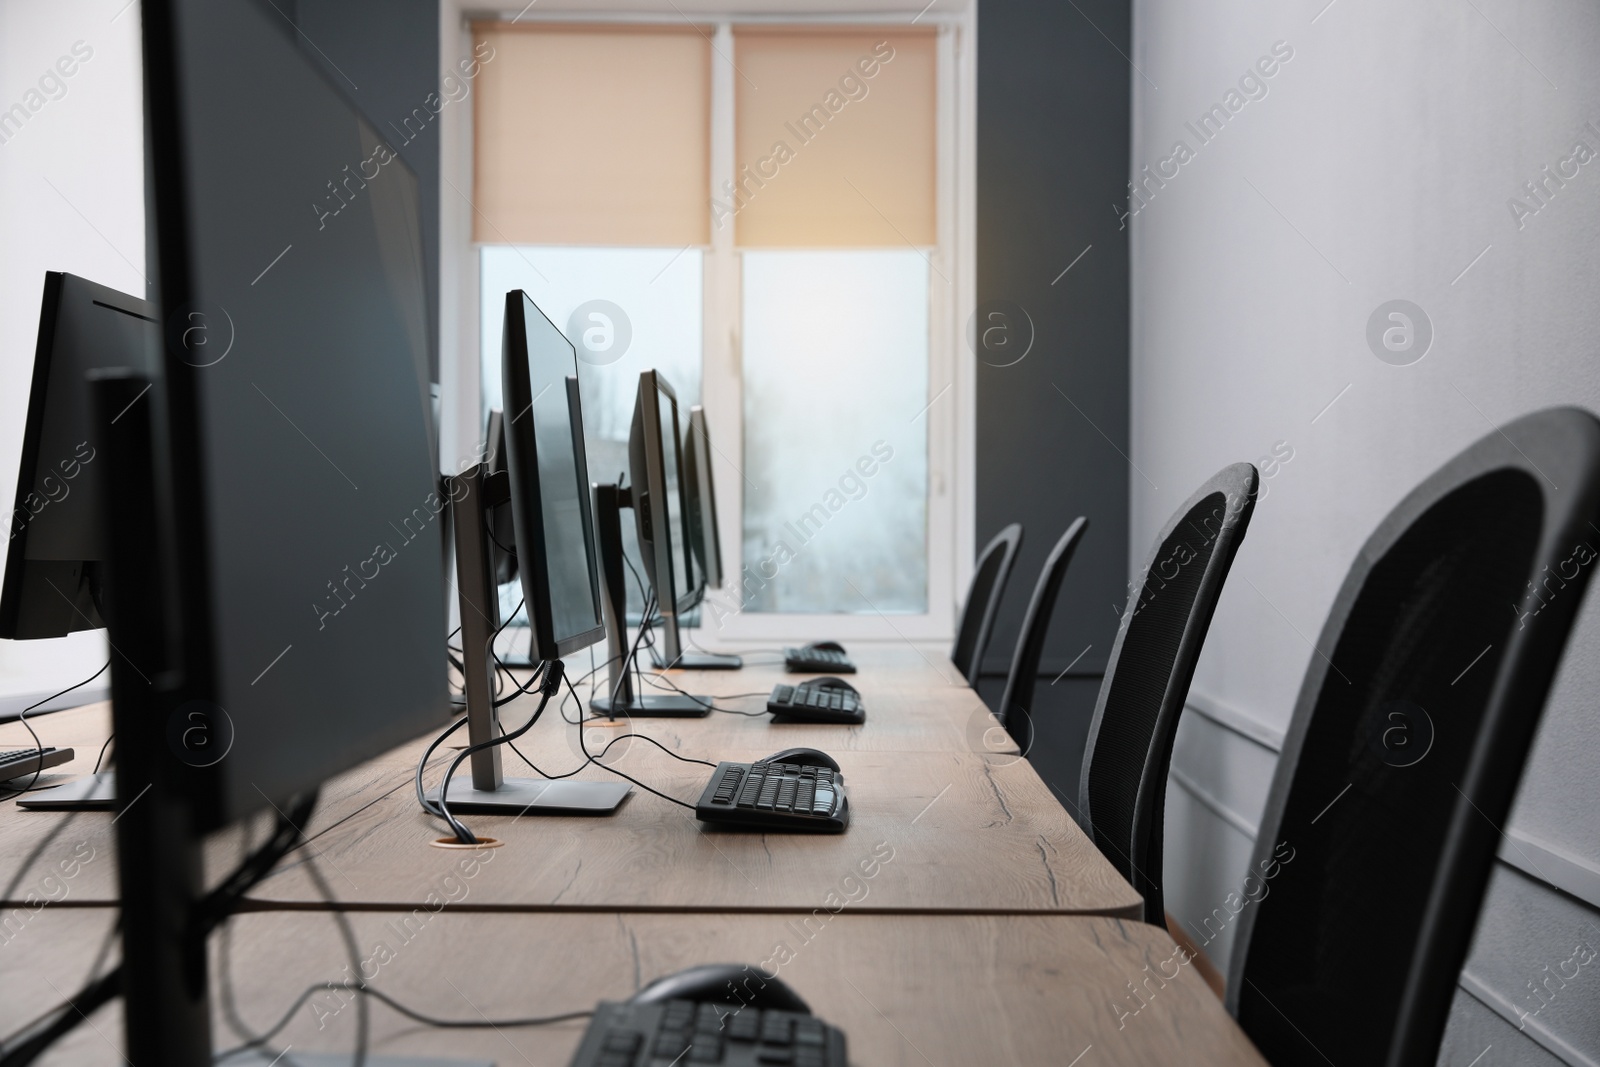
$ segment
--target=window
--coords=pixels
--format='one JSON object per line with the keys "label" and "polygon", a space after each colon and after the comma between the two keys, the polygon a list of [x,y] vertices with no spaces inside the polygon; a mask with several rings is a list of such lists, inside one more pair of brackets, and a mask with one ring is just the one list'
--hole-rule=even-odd
{"label": "window", "polygon": [[954,559],[970,557],[972,537],[959,534],[958,510],[970,528],[970,495],[952,491],[970,436],[970,371],[955,360],[957,309],[971,306],[970,218],[962,225],[956,171],[958,58],[969,15],[882,26],[804,17],[798,22],[629,23],[620,11],[612,21],[579,25],[552,20],[475,24],[472,43],[483,59],[472,123],[470,234],[476,266],[478,388],[484,411],[499,404],[500,325],[505,291],[523,288],[578,348],[592,478],[611,482],[627,466],[626,447],[638,373],[656,367],[675,385],[681,403],[705,405],[714,449],[726,586],[709,602],[705,621],[727,639],[894,636],[945,639],[953,623]]}

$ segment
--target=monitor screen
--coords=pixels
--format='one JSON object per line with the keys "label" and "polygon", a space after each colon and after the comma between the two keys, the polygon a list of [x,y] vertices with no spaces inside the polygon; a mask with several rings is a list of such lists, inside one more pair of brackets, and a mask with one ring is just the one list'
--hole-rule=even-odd
{"label": "monitor screen", "polygon": [[103,625],[96,606],[102,595],[99,566],[106,557],[102,531],[105,464],[91,420],[86,375],[91,370],[120,367],[148,373],[154,370],[159,342],[155,307],[147,302],[67,273],[46,273],[32,382],[7,549],[4,584],[0,597],[0,639],[52,638]]}
{"label": "monitor screen", "polygon": [[641,372],[629,440],[629,451],[635,523],[643,566],[658,599],[658,609],[671,628],[678,612],[689,610],[698,598],[687,519],[683,458],[675,390],[656,370]]}
{"label": "monitor screen", "polygon": [[708,426],[703,408],[696,404],[690,410],[685,439],[685,473],[687,480],[685,492],[688,502],[688,515],[693,553],[703,579],[703,586],[719,587],[724,579],[721,561]]}
{"label": "monitor screen", "polygon": [[592,526],[575,349],[523,291],[506,294],[503,352],[504,395],[510,415],[503,420],[515,522],[519,569],[533,634],[533,653],[539,659],[554,659],[591,644],[602,636],[598,575]]}
{"label": "monitor screen", "polygon": [[211,825],[226,822],[285,798],[440,724],[450,708],[440,640],[447,628],[441,533],[444,521],[432,434],[426,299],[417,182],[384,133],[366,121],[285,31],[281,14],[251,0],[147,0],[143,8],[151,209],[168,409],[161,476],[168,482],[183,688],[177,699],[204,703],[231,725],[232,743],[193,788],[214,800],[197,808]]}
{"label": "monitor screen", "polygon": [[656,397],[663,469],[666,520],[669,526],[669,541],[673,587],[680,599],[695,592],[696,583],[684,497],[685,477],[676,398],[672,393],[661,388],[664,381],[658,375]]}

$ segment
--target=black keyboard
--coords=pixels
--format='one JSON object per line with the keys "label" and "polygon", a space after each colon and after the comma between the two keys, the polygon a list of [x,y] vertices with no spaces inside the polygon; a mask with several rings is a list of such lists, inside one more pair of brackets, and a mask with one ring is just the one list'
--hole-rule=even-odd
{"label": "black keyboard", "polygon": [[795,673],[823,673],[827,674],[848,673],[855,673],[856,668],[844,652],[807,646],[803,648],[786,648],[785,653],[785,664],[787,671]]}
{"label": "black keyboard", "polygon": [[74,757],[74,750],[46,747],[9,750],[0,750],[0,781],[10,780],[68,762]]}
{"label": "black keyboard", "polygon": [[724,762],[718,764],[696,806],[697,818],[706,822],[759,830],[784,830],[839,833],[847,828],[850,816],[842,773],[828,768],[782,763],[757,762],[752,764]]}
{"label": "black keyboard", "polygon": [[803,683],[797,686],[782,684],[775,686],[769,697],[767,708],[775,717],[799,721],[846,724],[860,724],[865,722],[865,710],[858,693],[852,690]]}
{"label": "black keyboard", "polygon": [[731,1067],[848,1067],[846,1039],[842,1031],[806,1014],[733,1005],[671,1000],[662,1003],[640,1004],[601,1002],[571,1063],[572,1067],[666,1067],[670,1064],[719,1064]]}

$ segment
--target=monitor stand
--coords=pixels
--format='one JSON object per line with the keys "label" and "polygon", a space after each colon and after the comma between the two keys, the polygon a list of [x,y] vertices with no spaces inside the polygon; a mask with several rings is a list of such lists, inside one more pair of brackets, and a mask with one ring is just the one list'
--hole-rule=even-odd
{"label": "monitor stand", "polygon": [[[594,488],[594,515],[602,590],[602,618],[608,650],[608,681],[604,695],[590,700],[591,709],[603,717],[647,718],[652,717],[683,718],[708,716],[711,712],[712,697],[692,694],[634,694],[629,660],[630,646],[626,639],[626,609],[622,549],[620,510],[629,494],[614,484],[597,484]],[[671,653],[676,651],[675,618],[664,614],[663,623]]]}
{"label": "monitor stand", "polygon": [[[590,701],[590,706],[596,717],[617,719],[636,718],[698,718],[708,716],[711,710],[711,698],[682,694],[669,694],[634,696],[629,692],[619,694],[616,700],[608,696],[598,696]],[[623,688],[631,689],[631,683]]]}
{"label": "monitor stand", "polygon": [[537,666],[537,661],[533,660],[527,648],[531,641],[530,627],[512,624],[504,628],[503,635],[510,636],[512,646],[496,653],[501,664],[506,667],[523,669]]}
{"label": "monitor stand", "polygon": [[723,654],[700,651],[682,651],[676,660],[670,664],[665,663],[653,648],[651,652],[652,664],[657,670],[669,667],[688,670],[724,670],[741,669],[743,665],[742,657],[736,654]]}
{"label": "monitor stand", "polygon": [[[215,1067],[287,1067],[292,1064],[296,1067],[349,1067],[355,1061],[350,1053],[308,1053],[296,1051],[276,1061],[267,1050],[252,1049],[236,1053],[215,1061]],[[364,1059],[365,1067],[495,1067],[493,1061],[476,1059],[470,1060],[368,1055]]]}
{"label": "monitor stand", "polygon": [[[451,810],[464,813],[578,815],[608,815],[614,813],[630,793],[631,788],[626,782],[553,780],[527,778],[502,778],[495,788],[488,790],[479,789],[469,777],[452,779],[447,796]],[[438,801],[438,788],[428,792],[430,802]]]}
{"label": "monitor stand", "polygon": [[[479,466],[457,475],[450,494],[456,554],[469,745],[476,745],[502,735],[494,702],[494,663],[487,651],[498,617],[498,597],[485,515],[495,503],[495,491]],[[446,797],[451,806],[468,811],[523,815],[604,815],[614,813],[632,789],[626,782],[506,778],[501,771],[502,745],[475,751],[469,758],[470,776],[452,780]],[[438,789],[429,798],[437,801]]]}
{"label": "monitor stand", "polygon": [[18,806],[30,810],[63,811],[110,811],[116,808],[116,776],[113,770],[89,775],[67,784],[25,795],[17,801]]}

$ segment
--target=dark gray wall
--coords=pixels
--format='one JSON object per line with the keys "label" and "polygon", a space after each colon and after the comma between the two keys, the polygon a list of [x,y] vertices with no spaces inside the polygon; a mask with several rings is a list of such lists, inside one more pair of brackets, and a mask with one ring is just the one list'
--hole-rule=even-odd
{"label": "dark gray wall", "polygon": [[[1033,761],[1076,802],[1077,763],[1093,702],[1092,685],[1066,686],[1072,675],[1094,679],[1104,670],[1126,595],[1129,479],[1128,262],[1126,232],[1111,205],[1126,201],[1130,126],[1130,69],[1122,54],[1130,48],[1130,8],[1122,0],[983,0],[978,9],[977,284],[980,322],[1010,327],[1010,356],[968,329],[977,350],[976,532],[978,546],[1011,521],[1023,522],[1026,538],[984,667],[985,675],[1006,672],[1025,608],[1046,553],[1075,517],[1086,514],[1091,524],[1064,581],[1044,655],[1035,718],[1041,733]],[[1026,332],[1031,319],[1033,343],[1022,361],[1003,367]],[[1047,684],[1087,648],[1067,680]],[[1009,311],[1006,323],[984,317],[994,310]],[[1023,308],[1027,319],[996,304],[1003,301]]]}
{"label": "dark gray wall", "polygon": [[[280,12],[293,21],[299,45],[350,97],[417,175],[428,286],[428,317],[435,341],[430,347],[431,380],[438,382],[438,297],[440,157],[438,118],[426,103],[430,94],[440,93],[439,0],[277,0]],[[420,109],[408,128],[404,120]]]}

